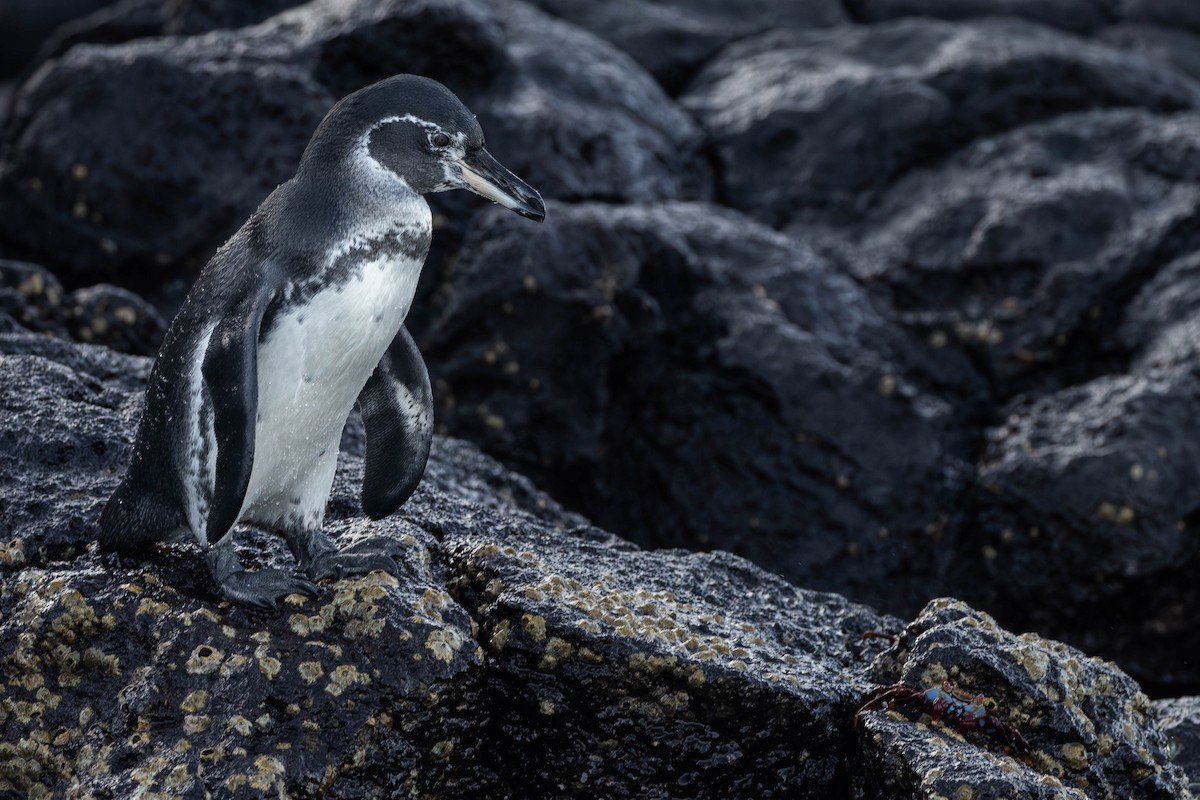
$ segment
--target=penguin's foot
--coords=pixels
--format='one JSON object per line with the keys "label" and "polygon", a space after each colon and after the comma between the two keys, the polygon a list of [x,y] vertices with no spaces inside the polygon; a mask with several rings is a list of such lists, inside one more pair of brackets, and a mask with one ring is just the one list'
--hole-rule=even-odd
{"label": "penguin's foot", "polygon": [[329,578],[338,579],[351,576],[362,575],[379,570],[395,576],[403,563],[402,555],[406,547],[400,542],[387,536],[379,536],[357,542],[339,550],[327,539],[329,548],[321,548],[307,558],[302,555],[298,556],[299,567],[314,581]]}
{"label": "penguin's foot", "polygon": [[270,610],[278,610],[277,599],[294,593],[315,597],[320,593],[318,587],[303,577],[287,571],[270,568],[249,572],[243,570],[234,547],[233,538],[231,533],[209,549],[206,558],[215,581],[225,599],[246,606]]}
{"label": "penguin's foot", "polygon": [[294,594],[300,594],[316,598],[319,594],[319,588],[306,578],[279,569],[263,569],[255,572],[238,571],[228,574],[218,584],[223,596],[233,602],[243,605],[273,611],[278,610],[278,598]]}

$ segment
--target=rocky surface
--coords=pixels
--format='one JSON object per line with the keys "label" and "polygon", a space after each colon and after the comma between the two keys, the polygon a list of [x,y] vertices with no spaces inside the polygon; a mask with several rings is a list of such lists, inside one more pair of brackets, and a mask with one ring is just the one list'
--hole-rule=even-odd
{"label": "rocky surface", "polygon": [[[12,346],[72,365],[69,370],[21,361],[42,380],[44,405],[97,393],[124,420],[132,402],[95,387],[136,381],[144,368],[100,360],[46,333],[152,353],[160,327],[123,321],[141,292],[169,313],[208,254],[292,168],[316,121],[338,96],[393,72],[420,71],[447,82],[480,115],[493,153],[551,198],[552,218],[540,229],[482,211],[481,200],[456,192],[435,198],[436,244],[411,322],[439,375],[439,422],[531,475],[560,501],[644,545],[733,550],[812,588],[838,590],[908,618],[932,596],[958,594],[1014,629],[1033,628],[1131,669],[1157,693],[1194,693],[1200,682],[1195,650],[1195,457],[1198,223],[1196,5],[1188,0],[1057,3],[944,0],[916,5],[905,0],[692,5],[683,17],[673,0],[588,4],[559,0],[342,2],[129,0],[58,33],[0,115],[0,256],[22,262],[0,293],[0,325]],[[14,484],[70,522],[46,532],[45,553],[75,557],[105,482],[59,497],[45,491],[58,474],[43,464]],[[39,444],[50,464],[115,470],[127,454],[91,424],[86,446],[63,435]],[[715,555],[672,573],[685,582],[724,563]],[[29,522],[45,511],[3,498],[5,513]],[[16,415],[31,430],[43,417],[30,406]],[[32,269],[41,276],[42,292],[20,291]],[[589,716],[579,735],[602,735]]]}
{"label": "rocky surface", "polygon": [[[236,228],[271,189],[290,176],[313,129],[336,98],[397,72],[411,71],[443,79],[482,117],[492,151],[517,173],[555,198],[629,200],[705,196],[708,182],[698,160],[699,130],[628,57],[588,33],[562,24],[520,3],[499,7],[463,0],[456,2],[312,4],[251,27],[186,38],[149,38],[107,47],[79,46],[50,61],[18,92],[0,156],[0,192],[8,212],[0,223],[6,236],[54,268],[76,275],[140,275],[144,285],[196,267]],[[555,64],[562,47],[571,49],[574,66],[568,75]],[[169,129],[144,123],[153,117],[172,120]],[[457,53],[472,52],[469,68],[463,69]],[[442,50],[423,46],[429,39],[442,42]]]}
{"label": "rocky surface", "polygon": [[[845,782],[843,741],[847,711],[863,688],[864,659],[853,644],[864,630],[894,623],[836,596],[800,591],[735,557],[642,552],[562,510],[522,480],[459,442],[439,440],[426,480],[402,515],[377,524],[363,519],[356,503],[363,462],[351,453],[344,457],[331,506],[331,533],[344,541],[373,532],[397,536],[410,545],[402,580],[376,575],[329,584],[316,602],[293,597],[279,616],[265,616],[220,602],[194,546],[167,547],[147,562],[99,559],[87,545],[97,514],[129,454],[145,361],[49,340],[9,335],[0,337],[4,372],[22,377],[6,385],[4,549],[0,555],[0,654],[9,676],[0,703],[3,754],[0,789],[56,794],[69,787],[127,795],[136,791],[225,792],[241,797],[282,789],[301,796],[392,789],[429,797],[459,788],[469,796],[537,796],[567,785],[582,796],[667,796],[667,787],[692,785],[697,796],[731,796],[717,787],[753,794],[790,787],[814,798]],[[287,563],[278,541],[257,536],[245,555],[257,565]],[[72,503],[45,502],[47,485]]]}
{"label": "rocky surface", "polygon": [[[425,482],[398,516],[370,523],[358,511],[362,440],[350,425],[326,525],[343,542],[367,535],[392,535],[408,545],[401,579],[376,574],[324,584],[319,599],[290,597],[279,614],[254,613],[219,600],[195,545],[164,546],[140,559],[100,558],[89,543],[100,508],[127,461],[149,361],[33,334],[0,334],[3,418],[0,476],[6,487],[0,521],[0,656],[7,677],[0,690],[0,790],[35,797],[83,794],[253,797],[281,793],[299,797],[370,795],[515,797],[860,797],[898,782],[892,768],[915,760],[977,764],[953,783],[985,790],[1088,779],[1125,797],[1183,797],[1183,775],[1170,764],[1146,700],[1117,669],[1036,637],[1019,641],[960,603],[935,602],[871,668],[867,630],[898,630],[900,623],[837,596],[798,589],[727,553],[644,552],[575,516],[464,442],[438,438]],[[1022,708],[1015,719],[1037,751],[1032,767],[883,712],[864,715],[855,737],[854,710],[874,681],[929,679],[935,669]],[[243,557],[257,567],[289,563],[279,539],[243,531]]]}
{"label": "rocky surface", "polygon": [[144,355],[156,354],[167,326],[155,309],[139,296],[123,288],[102,284],[66,293],[54,274],[36,265],[0,259],[0,325],[6,330],[22,329],[72,338],[78,341],[102,344],[122,352]]}
{"label": "rocky surface", "polygon": [[1116,48],[1165,62],[1194,80],[1200,79],[1200,33],[1183,29],[1172,25],[1155,25],[1140,23],[1122,23],[1104,29],[1096,35],[1098,39]]}
{"label": "rocky surface", "polygon": [[[936,560],[924,558],[969,480],[972,445],[966,422],[983,387],[965,359],[933,362],[927,346],[884,319],[857,284],[802,244],[711,205],[675,204],[651,207],[593,205],[551,206],[554,223],[532,231],[504,212],[486,216],[464,245],[446,292],[451,298],[424,348],[437,388],[442,424],[473,439],[600,524],[657,546],[712,545],[736,551],[812,588],[837,587],[865,600],[921,607],[936,573]],[[939,397],[938,388],[955,386],[962,402],[952,405]],[[520,269],[496,270],[496,264],[522,265]]]}
{"label": "rocky surface", "polygon": [[971,144],[934,166],[913,170],[892,184],[851,228],[855,235],[843,238],[844,229],[816,225],[799,227],[804,236],[820,239],[874,289],[910,329],[967,350],[1000,399],[1077,383],[1124,365],[1107,357],[1108,334],[1125,313],[1132,294],[1177,253],[1188,253],[1199,244],[1200,184],[1193,160],[1200,117],[1192,111],[1164,116],[1134,109],[1063,115]]}
{"label": "rocky surface", "polygon": [[1062,0],[1052,3],[1046,3],[1035,0],[846,0],[847,11],[859,22],[876,23],[907,17],[929,17],[946,20],[963,20],[982,17],[1019,17],[1066,30],[1081,33],[1091,33],[1120,19],[1124,0]]}
{"label": "rocky surface", "polygon": [[1191,790],[1200,796],[1200,697],[1188,697],[1154,701],[1152,705],[1160,729],[1168,740],[1168,752],[1172,754],[1172,758],[1192,779]]}
{"label": "rocky surface", "polygon": [[42,42],[60,26],[74,18],[88,14],[112,2],[112,0],[50,0],[36,3],[13,2],[0,5],[0,80],[18,73],[35,54]]}
{"label": "rocky surface", "polygon": [[859,714],[859,735],[864,759],[857,797],[906,797],[1073,798],[1190,798],[1183,770],[1148,754],[1166,752],[1168,742],[1157,726],[1144,724],[1158,715],[1136,684],[1109,664],[1034,634],[1017,636],[1002,629],[990,618],[957,601],[935,600],[901,633],[897,642],[871,665],[874,678],[883,684],[899,683],[920,690],[946,682],[968,695],[986,695],[992,716],[1017,730],[1028,742],[1031,754],[1027,765],[996,755],[1004,750],[1003,739],[972,734],[971,740],[986,745],[961,753],[950,725],[913,725],[922,711],[898,706],[889,711],[871,711]]}
{"label": "rocky surface", "polygon": [[619,2],[595,3],[584,0],[534,0],[534,4],[553,14],[591,31],[608,40],[630,55],[672,93],[681,89],[697,70],[727,45],[737,40],[778,28],[824,28],[847,22],[847,15],[838,0],[773,0],[769,2],[730,2],[726,0],[623,0]]}
{"label": "rocky surface", "polygon": [[[1103,378],[1014,407],[1005,423],[996,429],[980,466],[977,525],[979,553],[977,573],[961,583],[961,595],[991,607],[1004,607],[1025,626],[1110,654],[1119,652],[1124,663],[1139,674],[1158,674],[1167,682],[1186,683],[1192,666],[1177,655],[1200,649],[1200,635],[1193,610],[1198,600],[1194,577],[1200,559],[1195,512],[1200,503],[1200,450],[1194,410],[1200,387],[1194,374],[1179,370]],[[1084,619],[1128,619],[1102,637],[1094,634]]]}
{"label": "rocky surface", "polygon": [[722,200],[774,226],[819,220],[847,224],[872,205],[877,193],[910,168],[940,157],[974,139],[1065,112],[1117,106],[1137,106],[1157,111],[1194,107],[1200,99],[1200,87],[1162,65],[1024,21],[988,18],[969,24],[905,19],[876,25],[811,31],[776,31],[731,45],[708,65],[681,100],[702,121],[718,157]]}

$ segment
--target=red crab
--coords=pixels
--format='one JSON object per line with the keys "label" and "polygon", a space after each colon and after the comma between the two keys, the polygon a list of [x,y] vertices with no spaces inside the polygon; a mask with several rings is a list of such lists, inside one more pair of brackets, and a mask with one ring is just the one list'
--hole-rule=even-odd
{"label": "red crab", "polygon": [[972,732],[998,744],[1005,753],[1015,753],[1025,763],[1031,762],[1031,752],[1029,744],[1019,731],[1004,719],[989,712],[985,696],[966,693],[946,681],[939,687],[931,687],[921,692],[899,683],[878,687],[869,693],[854,715],[855,725],[860,714],[884,707],[891,709],[897,706],[906,710],[929,714],[933,723],[938,724],[944,719],[949,727],[963,735]]}

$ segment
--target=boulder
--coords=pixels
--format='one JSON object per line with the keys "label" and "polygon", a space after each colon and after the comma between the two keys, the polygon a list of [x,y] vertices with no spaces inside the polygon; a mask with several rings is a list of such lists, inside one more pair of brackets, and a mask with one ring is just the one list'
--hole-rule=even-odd
{"label": "boulder", "polygon": [[1157,700],[1152,704],[1159,727],[1168,740],[1168,750],[1173,754],[1172,759],[1192,780],[1191,786],[1193,793],[1200,792],[1200,697],[1190,696],[1186,697]]}
{"label": "boulder", "polygon": [[[398,72],[418,72],[446,82],[481,116],[493,152],[508,166],[550,197],[636,201],[708,195],[710,182],[699,156],[700,130],[633,61],[596,37],[514,1],[499,6],[472,1],[363,2],[337,4],[316,2],[276,15],[255,26],[200,35],[142,39],[124,44],[77,46],[45,64],[19,91],[0,155],[0,192],[7,211],[0,223],[4,235],[65,277],[102,276],[141,289],[158,286],[169,276],[194,271],[277,184],[290,176],[316,124],[339,96]],[[437,213],[443,247],[451,243],[470,200],[455,197]]]}
{"label": "boulder", "polygon": [[[960,695],[938,724],[917,724],[936,709],[913,698],[857,715],[863,762],[855,793],[856,798],[937,797],[1046,798],[1081,800],[1097,797],[1190,799],[1186,775],[1169,760],[1167,740],[1157,725],[1156,710],[1137,684],[1113,665],[1035,634],[1015,635],[997,626],[992,618],[952,599],[935,599],[900,634],[895,644],[872,664],[873,676],[884,685],[897,684],[919,692],[946,684]],[[954,713],[981,700],[992,718],[983,725],[962,725],[967,738],[953,729],[962,716]],[[1012,756],[1021,754],[1001,732],[1008,726],[1028,742],[1029,754],[1024,763]]]}
{"label": "boulder", "polygon": [[1034,0],[846,0],[847,10],[856,21],[863,23],[878,23],[904,17],[926,17],[952,21],[958,21],[984,17],[1018,17],[1076,33],[1090,33],[1103,26],[1117,21],[1121,17],[1122,5],[1128,0],[1059,0],[1050,4]]}
{"label": "boulder", "polygon": [[997,612],[1005,624],[1030,628],[1120,661],[1129,671],[1168,684],[1195,685],[1196,665],[1180,655],[1200,649],[1200,636],[1192,610],[1200,600],[1194,577],[1200,558],[1195,532],[1200,501],[1200,426],[1197,413],[1200,383],[1190,366],[1105,377],[1010,407],[1006,421],[991,431],[991,442],[981,462],[973,528],[978,549],[971,575],[962,574],[961,595]]}
{"label": "boulder", "polygon": [[[1179,656],[1200,646],[1190,608],[1198,601],[1192,576],[1200,560],[1194,534],[1200,505],[1196,419],[1200,413],[1200,388],[1194,366],[1200,353],[1200,321],[1196,281],[1200,260],[1190,254],[1162,266],[1125,304],[1119,321],[1093,344],[1113,372],[1059,391],[1014,401],[989,435],[990,443],[980,462],[980,490],[973,500],[977,565],[956,590],[964,597],[995,611],[1006,625],[1032,628],[1120,661],[1125,668],[1161,686],[1193,687],[1199,677],[1193,660]],[[1156,163],[1171,164],[1187,152],[1171,151],[1171,158],[1143,149]],[[1190,114],[1174,128],[1181,141],[1195,123]]]}
{"label": "boulder", "polygon": [[1069,114],[975,142],[935,165],[912,170],[879,194],[871,209],[847,229],[827,226],[796,226],[796,235],[822,242],[868,284],[899,321],[915,333],[965,350],[983,369],[999,399],[1078,383],[1122,366],[1106,358],[1107,346],[1132,294],[1167,262],[1200,246],[1195,230],[1200,206],[1200,176],[1192,161],[1200,115],[1190,111],[1165,117],[1136,109]]}
{"label": "boulder", "polygon": [[1188,0],[1124,0],[1122,15],[1124,19],[1133,22],[1149,22],[1173,28],[1185,28],[1195,32],[1200,32],[1200,7]]}
{"label": "boulder", "polygon": [[[126,796],[142,791],[245,797],[282,792],[296,797],[401,790],[407,795],[542,796],[568,786],[579,796],[669,797],[686,785],[694,797],[755,797],[781,791],[811,798],[844,791],[847,712],[864,688],[865,655],[855,643],[865,630],[899,624],[836,596],[800,590],[729,554],[646,553],[589,525],[466,444],[438,438],[422,488],[398,516],[372,524],[357,507],[363,460],[344,453],[330,504],[329,532],[344,542],[368,534],[394,535],[408,545],[401,579],[376,574],[327,584],[317,600],[293,596],[275,616],[222,603],[194,545],[166,545],[142,560],[99,557],[89,544],[102,503],[127,462],[148,361],[27,334],[0,336],[0,367],[19,378],[0,387],[5,415],[1,467],[4,489],[0,558],[0,655],[7,667],[0,702],[0,790],[40,797],[71,791]],[[278,538],[247,535],[243,556],[256,566],[289,565]],[[348,450],[362,450],[352,425]]]}
{"label": "boulder", "polygon": [[564,548],[561,535],[509,529],[502,538],[489,535],[448,538],[448,558],[459,566],[454,596],[471,611],[491,664],[489,701],[498,711],[497,763],[506,766],[501,780],[512,797],[724,798],[778,796],[817,798],[845,795],[844,735],[852,706],[863,690],[863,652],[854,644],[864,631],[887,621],[839,596],[799,590],[728,553],[643,552],[600,536]]}
{"label": "boulder", "polygon": [[42,2],[11,2],[0,5],[0,82],[19,73],[36,53],[40,45],[56,28],[74,18],[87,15],[113,1],[111,0],[42,0]]}
{"label": "boulder", "polygon": [[1127,362],[1133,371],[1144,372],[1160,369],[1189,370],[1200,356],[1200,272],[1200,254],[1193,253],[1184,255],[1161,268],[1152,279],[1144,283],[1125,309],[1118,327],[1108,343],[1115,356]]}
{"label": "boulder", "polygon": [[907,19],[873,25],[806,31],[780,30],[730,45],[697,76],[680,101],[698,117],[714,144],[721,200],[773,226],[812,222],[852,224],[896,178],[916,166],[935,161],[972,140],[1066,112],[1120,106],[1166,111],[1194,107],[1200,99],[1200,87],[1163,65],[1022,20],[984,19],[961,23]]}
{"label": "boulder", "polygon": [[65,293],[60,283],[50,272],[36,265],[8,260],[0,260],[0,311],[3,315],[3,325],[7,332],[19,327],[27,330],[65,335],[65,330],[61,323],[61,307]]}
{"label": "boulder", "polygon": [[1112,47],[1166,63],[1182,74],[1194,80],[1200,80],[1200,30],[1186,30],[1170,24],[1159,25],[1127,22],[1107,27],[1096,33],[1096,39]]}
{"label": "boulder", "polygon": [[533,4],[552,14],[605,38],[630,55],[673,94],[677,93],[697,70],[722,48],[734,41],[779,28],[823,28],[845,23],[848,19],[841,3],[834,0],[772,0],[768,2],[734,2],[711,0],[682,2],[678,0],[622,0],[618,2],[594,3],[587,0],[533,0]]}
{"label": "boulder", "polygon": [[41,69],[19,91],[5,134],[8,146],[0,157],[0,192],[9,211],[0,224],[4,233],[69,281],[81,282],[99,277],[150,288],[170,274],[194,269],[228,236],[272,189],[293,172],[309,136],[333,101],[326,91],[295,67],[246,53],[219,59],[183,40],[153,39],[113,47],[79,46]]}
{"label": "boulder", "polygon": [[533,229],[499,212],[483,217],[461,252],[445,293],[451,299],[424,344],[442,424],[456,435],[469,437],[602,526],[648,545],[730,549],[811,588],[838,591],[896,612],[915,611],[927,598],[963,492],[971,477],[969,423],[985,390],[970,365],[953,353],[943,360],[880,316],[861,287],[807,247],[736,214],[705,205],[622,206],[558,204],[549,209],[554,223]]}
{"label": "boulder", "polygon": [[929,17],[946,20],[964,20],[985,17],[1018,17],[1065,30],[1084,34],[1095,33],[1108,25],[1123,23],[1159,25],[1164,29],[1200,31],[1200,9],[1189,0],[1059,0],[1053,3],[1046,3],[1035,0],[846,0],[847,11],[857,22],[876,23],[908,16]]}
{"label": "boulder", "polygon": [[[363,472],[361,427],[351,421],[334,485],[326,528],[343,543],[368,535],[391,535],[406,545],[398,579],[379,573],[324,583],[319,598],[288,597],[279,613],[251,611],[220,600],[195,544],[160,545],[139,558],[100,557],[91,541],[99,511],[127,462],[150,361],[26,332],[0,335],[0,368],[15,379],[0,384],[0,498],[0,655],[7,676],[0,686],[0,792],[36,798],[67,795],[374,796],[519,798],[564,795],[601,798],[929,797],[920,779],[980,795],[1049,797],[1044,788],[1086,780],[1121,797],[1185,797],[1146,699],[1118,669],[1036,636],[1014,637],[961,603],[935,601],[886,653],[866,632],[899,631],[903,623],[833,595],[799,589],[728,553],[647,552],[591,525],[466,443],[438,436],[423,485],[398,514],[376,523],[363,518],[357,499]],[[875,682],[920,682],[943,676],[1002,700],[996,711],[1022,730],[1034,752],[1026,767],[985,739],[959,740],[944,726],[925,728],[895,712],[854,713]],[[279,538],[241,530],[242,557],[254,568],[292,564]],[[970,768],[916,770],[950,763]]]}
{"label": "boulder", "polygon": [[67,293],[50,272],[36,265],[0,259],[0,313],[4,314],[2,325],[9,330],[22,329],[73,338],[78,341],[102,344],[122,352],[145,355],[156,353],[165,331],[165,324],[155,309],[139,296],[118,287],[102,284]]}

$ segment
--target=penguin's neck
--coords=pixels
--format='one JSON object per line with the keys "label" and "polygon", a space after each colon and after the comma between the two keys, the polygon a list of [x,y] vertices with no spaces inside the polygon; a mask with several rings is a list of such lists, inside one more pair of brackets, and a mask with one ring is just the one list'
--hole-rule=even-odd
{"label": "penguin's neck", "polygon": [[323,239],[328,255],[326,266],[331,266],[348,252],[370,250],[382,247],[394,250],[399,242],[402,257],[419,265],[423,261],[432,233],[432,215],[424,197],[414,191],[402,177],[370,157],[364,146],[319,169],[302,170],[297,174],[293,202],[304,207],[305,213],[292,217],[306,219],[304,239],[314,234]]}

